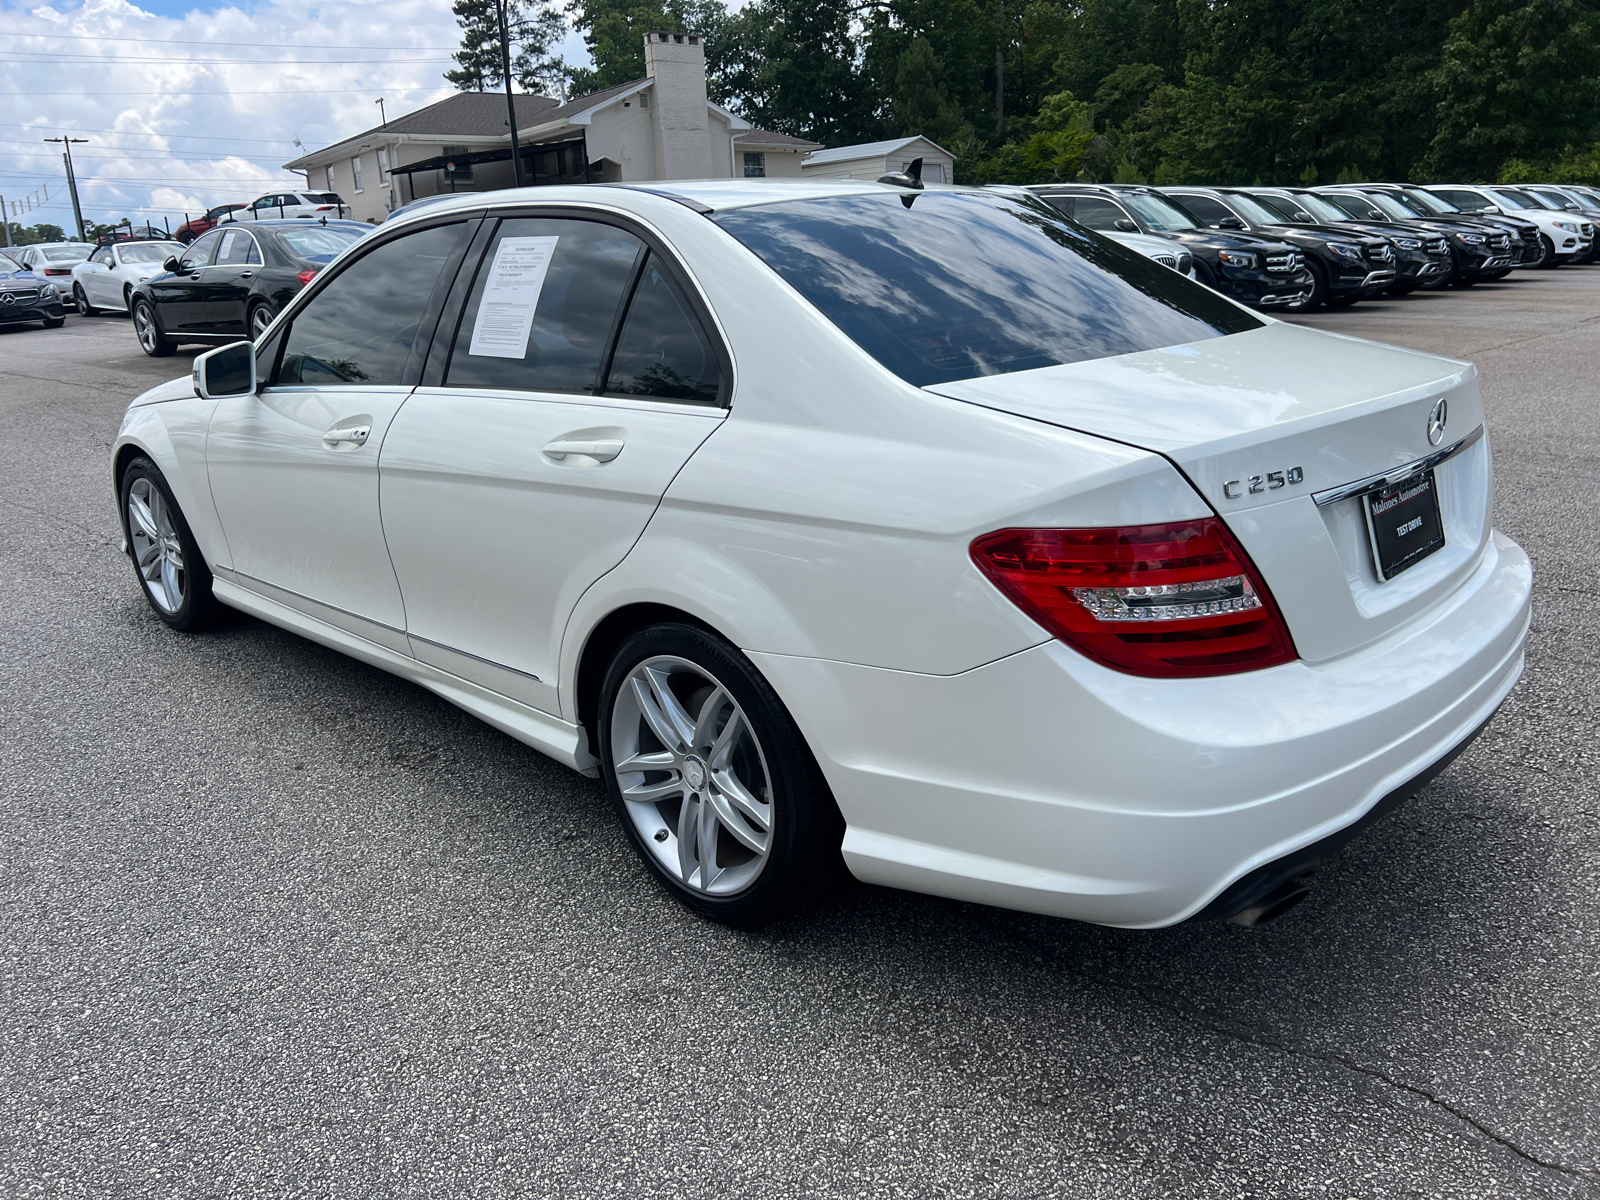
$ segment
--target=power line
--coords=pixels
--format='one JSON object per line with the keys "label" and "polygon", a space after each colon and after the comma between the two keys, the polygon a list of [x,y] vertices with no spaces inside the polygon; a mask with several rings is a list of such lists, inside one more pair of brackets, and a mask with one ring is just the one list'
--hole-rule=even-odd
{"label": "power line", "polygon": [[210,58],[132,57],[119,54],[115,56],[74,54],[44,51],[35,52],[0,49],[0,55],[30,55],[25,58],[0,58],[0,62],[14,63],[24,65],[37,65],[37,59],[42,58],[65,65],[147,63],[193,65],[376,65],[411,64],[434,65],[454,62],[454,58],[373,58],[358,60],[345,60],[257,58],[236,58],[232,59]]}
{"label": "power line", "polygon": [[[273,43],[218,41],[170,38],[148,38],[104,35],[72,35],[0,30],[0,36],[62,40],[78,40],[218,46],[305,49],[304,43]],[[455,52],[459,46],[415,46],[323,45],[321,49],[382,51],[399,50]]]}
{"label": "power line", "polygon": [[[211,140],[233,142],[249,142],[263,144],[293,145],[292,139],[257,139],[173,133],[169,134],[129,130],[94,130],[74,127],[73,132],[129,136],[167,138],[184,138],[194,140]],[[39,124],[21,124],[0,122],[0,128],[14,128],[48,132],[51,127]]]}
{"label": "power line", "polygon": [[[96,96],[162,96],[169,97],[270,95],[281,96],[343,94],[350,93],[370,93],[377,84],[364,87],[336,89],[282,89],[223,91],[105,91],[95,92],[73,91],[48,92],[30,91],[25,94],[29,97]],[[388,84],[381,85],[385,90],[402,92],[442,90],[448,86],[443,83],[405,87]]]}

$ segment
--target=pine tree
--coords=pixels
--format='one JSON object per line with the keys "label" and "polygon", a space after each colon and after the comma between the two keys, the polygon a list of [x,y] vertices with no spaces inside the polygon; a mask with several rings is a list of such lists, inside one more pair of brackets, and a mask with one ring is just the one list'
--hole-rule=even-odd
{"label": "pine tree", "polygon": [[443,74],[460,91],[488,91],[505,87],[501,50],[500,3],[504,3],[511,51],[511,72],[513,80],[525,91],[546,94],[556,90],[568,71],[561,59],[551,57],[549,51],[566,29],[561,14],[542,0],[455,0],[452,9],[462,30],[461,49],[454,54],[458,67]]}

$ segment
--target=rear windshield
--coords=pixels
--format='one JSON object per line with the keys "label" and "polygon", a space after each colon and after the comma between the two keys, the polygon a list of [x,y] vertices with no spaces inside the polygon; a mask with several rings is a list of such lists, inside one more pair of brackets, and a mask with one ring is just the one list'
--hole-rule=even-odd
{"label": "rear windshield", "polygon": [[307,228],[282,231],[279,236],[294,254],[303,259],[326,262],[341,252],[353,242],[360,239],[361,233],[334,228],[313,225]]}
{"label": "rear windshield", "polygon": [[321,193],[308,193],[302,194],[312,203],[337,205],[343,203],[341,198],[337,193],[329,192]]}
{"label": "rear windshield", "polygon": [[916,386],[1045,367],[1181,344],[1261,327],[1263,321],[1170,269],[1069,221],[1041,201],[981,192],[930,192],[917,196],[908,210],[898,194],[837,197],[764,205],[718,213],[713,219],[774,269],[878,362]]}
{"label": "rear windshield", "polygon": [[80,261],[84,260],[93,250],[92,246],[86,244],[81,246],[77,245],[45,248],[42,252],[47,261],[53,262]]}

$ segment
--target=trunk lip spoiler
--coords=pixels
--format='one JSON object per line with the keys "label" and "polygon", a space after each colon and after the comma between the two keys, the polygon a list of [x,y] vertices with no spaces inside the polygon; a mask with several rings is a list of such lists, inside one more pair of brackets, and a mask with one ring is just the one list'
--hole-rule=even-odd
{"label": "trunk lip spoiler", "polygon": [[1312,498],[1317,507],[1324,507],[1352,498],[1383,490],[1442,464],[1475,444],[1484,435],[1485,427],[1481,423],[1461,439],[1409,463],[1341,485],[1313,493]]}

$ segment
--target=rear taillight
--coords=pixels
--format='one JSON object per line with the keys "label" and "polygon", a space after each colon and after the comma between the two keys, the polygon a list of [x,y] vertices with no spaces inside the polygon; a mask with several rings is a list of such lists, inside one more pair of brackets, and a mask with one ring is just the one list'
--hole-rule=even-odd
{"label": "rear taillight", "polygon": [[45,267],[43,274],[48,275],[71,275],[71,269],[67,268]]}
{"label": "rear taillight", "polygon": [[1014,602],[1052,634],[1104,664],[1139,676],[1192,677],[1236,673],[1294,661],[1297,657],[1288,630],[1251,562],[1220,520],[1207,518],[1176,523],[1100,529],[1005,529],[976,539],[970,549],[976,565]]}
{"label": "rear taillight", "polygon": [[334,210],[334,206],[328,205],[321,205],[316,208],[315,211],[324,212]]}
{"label": "rear taillight", "polygon": [[296,277],[299,282],[303,287],[309,284],[318,272],[318,268],[308,268],[298,273]]}

